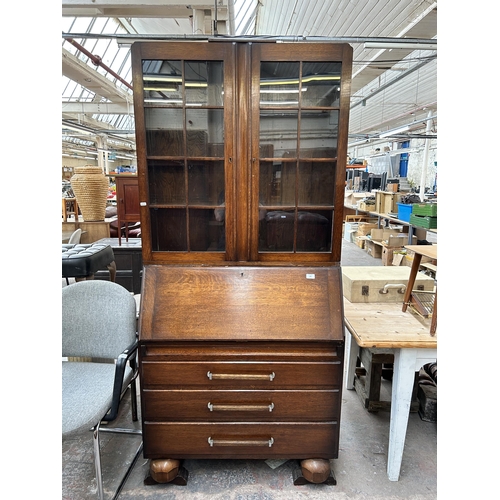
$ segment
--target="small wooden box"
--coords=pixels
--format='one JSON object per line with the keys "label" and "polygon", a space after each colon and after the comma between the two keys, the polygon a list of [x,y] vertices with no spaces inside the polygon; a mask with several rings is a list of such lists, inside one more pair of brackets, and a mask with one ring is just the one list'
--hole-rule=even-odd
{"label": "small wooden box", "polygon": [[[406,266],[342,266],[343,280],[343,296],[352,303],[403,302],[404,294],[399,291],[407,285],[410,273],[410,268]],[[434,279],[419,272],[415,281],[414,289],[418,289],[428,291],[434,291]],[[387,285],[396,285],[401,283],[402,287],[391,288],[387,287],[387,293],[379,293]]]}
{"label": "small wooden box", "polygon": [[397,204],[400,200],[403,194],[393,192],[375,191],[376,199],[375,208],[376,212],[386,214],[393,213],[397,213]]}

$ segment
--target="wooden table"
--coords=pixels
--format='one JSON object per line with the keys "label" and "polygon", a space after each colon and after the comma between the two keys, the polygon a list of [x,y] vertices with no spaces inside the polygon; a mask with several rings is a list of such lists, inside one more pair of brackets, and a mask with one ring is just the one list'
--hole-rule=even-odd
{"label": "wooden table", "polygon": [[387,473],[390,481],[398,481],[400,472],[415,375],[424,364],[437,360],[437,337],[430,334],[430,320],[401,310],[401,303],[352,303],[344,298],[344,307],[345,325],[350,334],[346,339],[346,358],[348,362],[346,388],[350,390],[354,388],[356,361],[360,348],[383,348],[392,351],[394,355],[394,367],[392,385]]}
{"label": "wooden table", "polygon": [[[406,245],[405,248],[414,252],[414,257],[406,290],[403,302],[402,311],[405,313],[412,300],[412,292],[415,281],[421,262],[423,255],[437,261],[437,244],[434,245]],[[437,327],[437,286],[436,289],[432,317],[430,328],[431,335],[435,335]]]}

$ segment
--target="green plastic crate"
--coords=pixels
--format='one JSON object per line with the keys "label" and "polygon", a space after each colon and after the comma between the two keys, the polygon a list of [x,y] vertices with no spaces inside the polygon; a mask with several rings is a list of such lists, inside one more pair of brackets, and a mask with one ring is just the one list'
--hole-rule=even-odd
{"label": "green plastic crate", "polygon": [[437,203],[413,203],[412,206],[412,212],[414,215],[436,217],[437,215]]}
{"label": "green plastic crate", "polygon": [[428,229],[437,229],[437,217],[423,216],[416,215],[412,213],[410,216],[410,223],[414,226],[420,227]]}

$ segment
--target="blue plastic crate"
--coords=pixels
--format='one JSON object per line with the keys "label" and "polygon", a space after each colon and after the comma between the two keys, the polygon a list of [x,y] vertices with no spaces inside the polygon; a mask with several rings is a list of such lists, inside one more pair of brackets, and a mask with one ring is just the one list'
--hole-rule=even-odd
{"label": "blue plastic crate", "polygon": [[412,209],[413,205],[411,204],[407,204],[397,203],[398,209],[398,219],[404,221],[408,222],[410,221],[410,217],[412,213]]}

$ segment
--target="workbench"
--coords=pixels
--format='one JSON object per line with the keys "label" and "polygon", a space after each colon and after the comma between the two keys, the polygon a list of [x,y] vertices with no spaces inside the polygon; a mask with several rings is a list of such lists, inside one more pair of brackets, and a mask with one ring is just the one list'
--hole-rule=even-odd
{"label": "workbench", "polygon": [[348,363],[346,381],[346,389],[353,391],[357,357],[361,348],[382,348],[394,354],[394,361],[392,385],[387,472],[390,481],[398,481],[400,472],[414,382],[415,374],[425,363],[437,361],[437,335],[431,337],[430,330],[431,319],[421,317],[409,311],[403,312],[400,303],[352,303],[344,298],[344,309],[345,325],[350,335],[346,335],[346,358]]}

